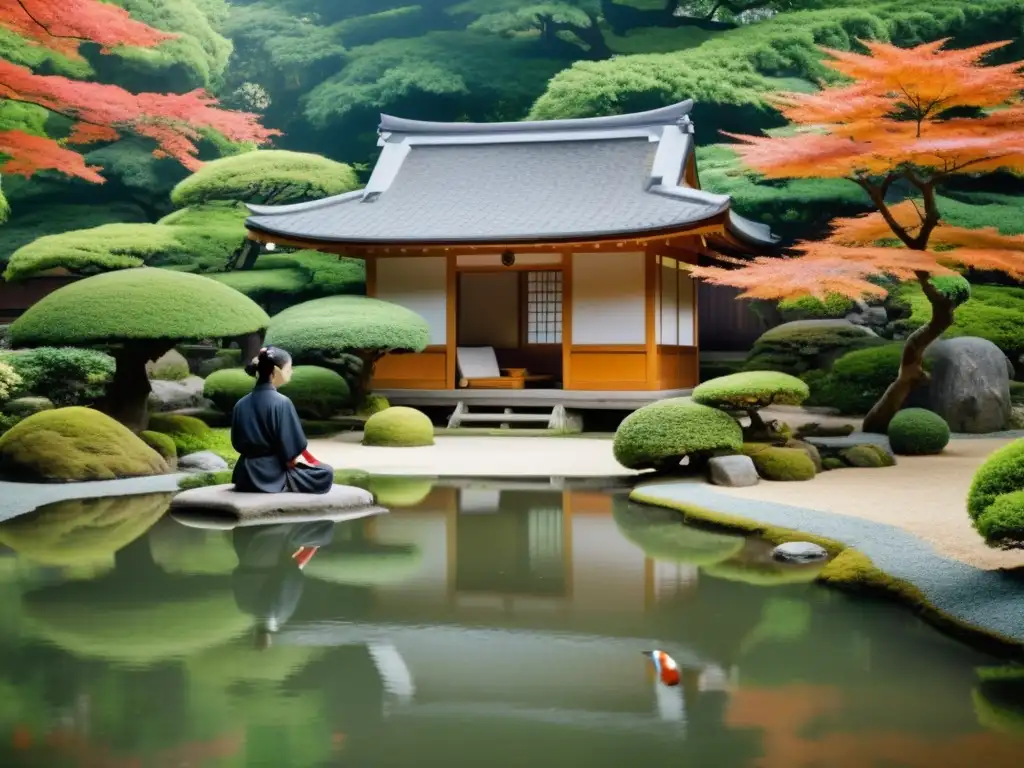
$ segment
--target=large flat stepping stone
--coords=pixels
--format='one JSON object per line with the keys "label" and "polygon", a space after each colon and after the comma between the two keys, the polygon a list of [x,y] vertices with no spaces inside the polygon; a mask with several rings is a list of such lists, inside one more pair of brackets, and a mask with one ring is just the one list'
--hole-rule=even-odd
{"label": "large flat stepping stone", "polygon": [[875,445],[883,449],[886,453],[895,458],[886,435],[873,433],[855,432],[848,436],[842,437],[822,437],[809,435],[802,438],[802,440],[816,447],[823,455],[835,455],[845,449],[859,445]]}
{"label": "large flat stepping stone", "polygon": [[275,494],[236,492],[232,483],[186,490],[176,495],[170,505],[171,513],[183,522],[197,524],[204,520],[210,521],[210,527],[222,527],[225,522],[230,528],[240,524],[258,524],[268,522],[305,522],[317,520],[332,520],[339,521],[379,514],[388,510],[374,504],[374,497],[369,491],[352,486],[336,485],[326,494],[279,493]]}

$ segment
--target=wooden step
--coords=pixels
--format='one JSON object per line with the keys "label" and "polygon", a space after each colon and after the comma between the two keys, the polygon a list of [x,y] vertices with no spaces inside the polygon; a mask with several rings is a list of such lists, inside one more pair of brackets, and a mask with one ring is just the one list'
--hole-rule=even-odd
{"label": "wooden step", "polygon": [[545,423],[549,429],[564,429],[566,424],[566,412],[564,406],[558,404],[552,408],[550,413],[515,413],[511,407],[505,408],[503,413],[471,413],[464,401],[460,401],[449,419],[448,428],[456,428],[465,423],[497,423],[504,427],[514,423]]}

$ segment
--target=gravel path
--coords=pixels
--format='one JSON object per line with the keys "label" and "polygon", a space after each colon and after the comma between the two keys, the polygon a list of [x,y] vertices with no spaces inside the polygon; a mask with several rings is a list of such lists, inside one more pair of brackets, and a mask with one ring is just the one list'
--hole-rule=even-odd
{"label": "gravel path", "polygon": [[114,496],[119,496],[176,491],[181,474],[108,481],[56,484],[17,483],[0,481],[0,522],[30,511],[41,506],[70,499],[81,499]]}
{"label": "gravel path", "polygon": [[692,504],[712,511],[746,518],[760,523],[784,527],[833,539],[854,547],[869,556],[879,568],[888,574],[917,586],[935,607],[965,624],[983,629],[1024,644],[1024,575],[1013,575],[998,571],[987,571],[940,556],[928,543],[899,528],[881,523],[838,514],[821,512],[802,507],[751,499],[741,499],[700,483],[675,482],[646,485],[641,489],[645,495],[669,502]]}

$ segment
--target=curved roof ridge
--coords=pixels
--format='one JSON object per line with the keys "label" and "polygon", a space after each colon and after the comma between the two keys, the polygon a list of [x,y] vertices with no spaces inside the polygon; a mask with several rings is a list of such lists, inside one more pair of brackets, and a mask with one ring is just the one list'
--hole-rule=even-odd
{"label": "curved roof ridge", "polygon": [[672,105],[642,112],[598,117],[550,120],[485,123],[420,121],[381,114],[379,131],[406,134],[444,134],[477,135],[500,133],[526,133],[542,131],[586,130],[632,128],[675,124],[686,119],[695,104],[690,98]]}

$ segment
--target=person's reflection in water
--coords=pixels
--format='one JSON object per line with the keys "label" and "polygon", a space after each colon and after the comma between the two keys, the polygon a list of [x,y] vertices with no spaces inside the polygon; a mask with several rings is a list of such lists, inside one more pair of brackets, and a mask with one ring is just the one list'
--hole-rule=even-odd
{"label": "person's reflection in water", "polygon": [[255,645],[260,650],[270,647],[273,635],[291,618],[299,604],[303,589],[303,568],[312,558],[320,547],[331,544],[335,523],[328,521],[236,528],[233,533],[233,543],[240,564],[233,574],[234,595],[238,608],[256,618]]}

